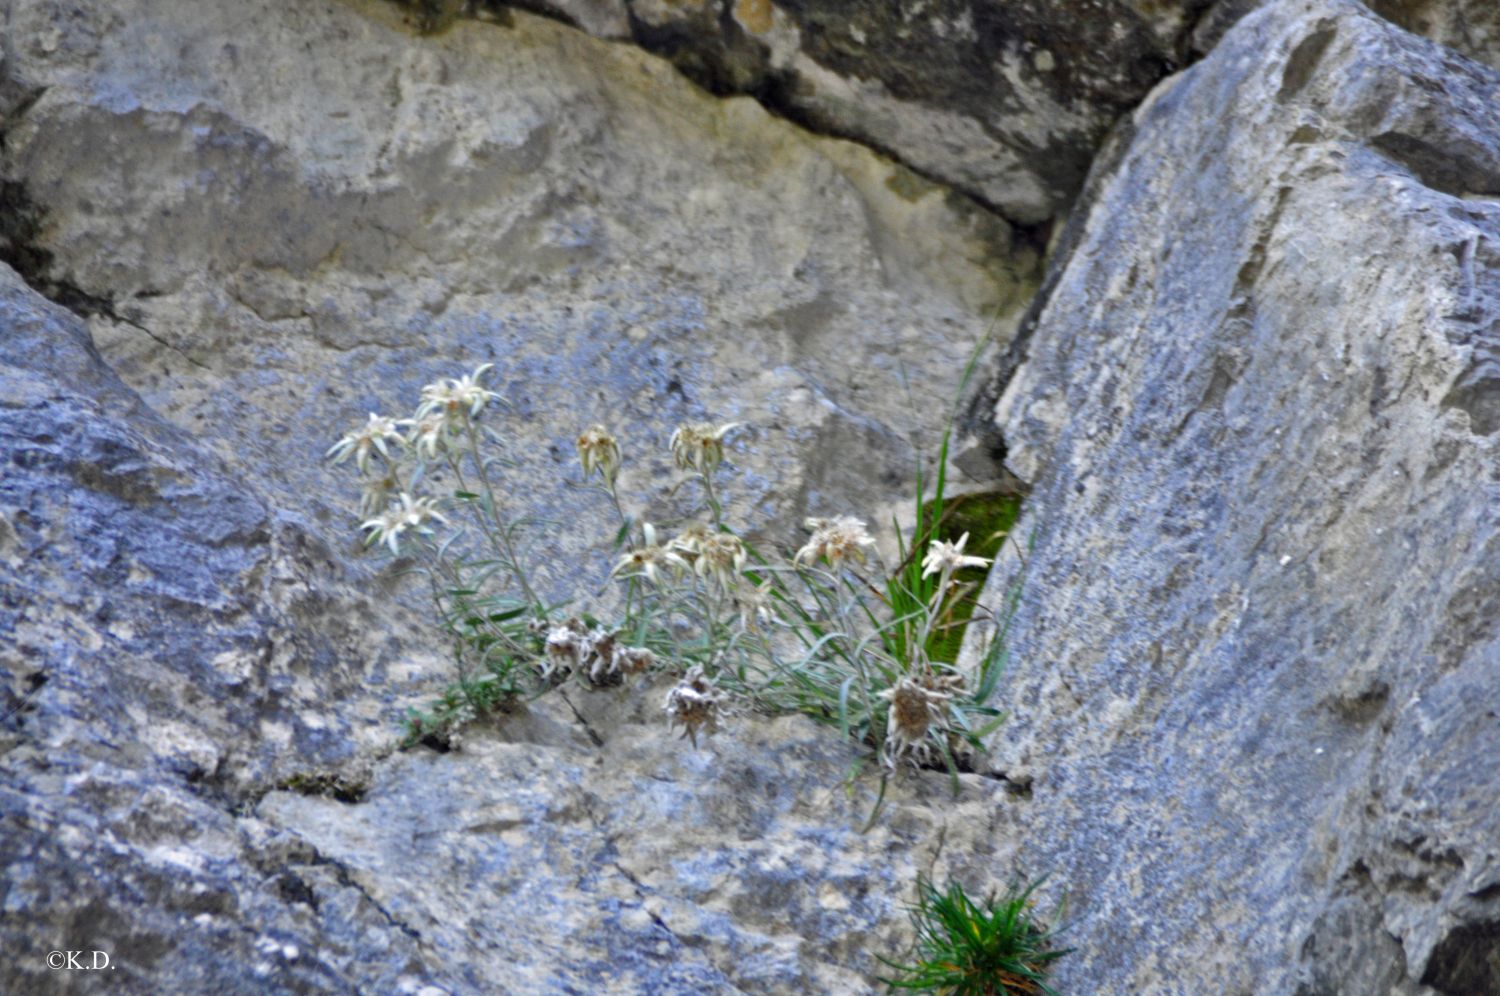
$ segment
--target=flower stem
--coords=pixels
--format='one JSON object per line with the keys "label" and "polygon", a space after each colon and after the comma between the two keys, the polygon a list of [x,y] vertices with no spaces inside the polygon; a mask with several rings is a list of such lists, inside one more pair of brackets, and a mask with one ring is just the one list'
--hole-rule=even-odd
{"label": "flower stem", "polygon": [[526,573],[515,552],[510,536],[510,531],[501,518],[499,508],[487,470],[485,462],[479,452],[477,435],[473,421],[465,412],[464,423],[470,446],[470,453],[485,491],[490,512],[495,521],[496,530],[492,530],[485,526],[485,532],[490,536],[492,544],[498,546],[519,583],[530,607],[538,618],[546,619],[545,609],[528,582]]}
{"label": "flower stem", "polygon": [[699,475],[703,482],[710,511],[713,518],[714,526],[716,530],[722,529],[722,509],[714,487],[711,472],[700,470]]}

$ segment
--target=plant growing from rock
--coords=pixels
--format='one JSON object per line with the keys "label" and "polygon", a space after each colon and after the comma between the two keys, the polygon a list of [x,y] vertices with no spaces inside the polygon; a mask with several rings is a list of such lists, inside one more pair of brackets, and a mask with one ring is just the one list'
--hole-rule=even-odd
{"label": "plant growing from rock", "polygon": [[917,881],[917,904],[908,909],[917,934],[915,961],[903,964],[882,958],[897,974],[881,980],[894,988],[937,992],[959,996],[1019,996],[1028,994],[1057,995],[1045,982],[1053,963],[1071,950],[1056,946],[1057,925],[1043,926],[1034,919],[1032,897],[1040,882],[1021,888],[1014,886],[977,904],[956,881],[943,892],[923,877]]}
{"label": "plant growing from rock", "polygon": [[1003,718],[988,703],[1004,660],[1000,637],[974,674],[962,674],[937,651],[967,619],[975,584],[956,581],[957,572],[991,562],[964,551],[969,536],[943,541],[935,529],[943,511],[945,434],[934,495],[917,480],[917,523],[910,544],[898,541],[899,563],[883,565],[866,523],[850,516],[808,520],[809,539],[791,558],[753,548],[726,519],[719,480],[737,423],[680,425],[668,443],[675,465],[696,487],[697,507],[669,530],[631,516],[617,486],[624,456],[620,443],[604,425],[588,426],[575,439],[583,479],[608,499],[617,556],[611,576],[622,585],[620,604],[609,623],[586,613],[565,614],[539,597],[520,553],[524,521],[512,520],[498,498],[506,469],[502,437],[480,420],[501,398],[481,384],[488,363],[470,374],[426,385],[413,415],[400,420],[376,414],[328,450],[335,463],[352,460],[362,479],[360,505],[366,542],[394,556],[408,556],[429,581],[440,621],[451,638],[458,679],[425,713],[410,716],[406,742],[445,735],[470,719],[502,708],[517,695],[543,692],[571,679],[603,688],[652,671],[681,676],[663,703],[668,722],[694,744],[721,726],[733,700],[767,711],[800,711],[834,725],[870,748],[888,773],[903,765],[944,766],[957,778],[958,760]]}

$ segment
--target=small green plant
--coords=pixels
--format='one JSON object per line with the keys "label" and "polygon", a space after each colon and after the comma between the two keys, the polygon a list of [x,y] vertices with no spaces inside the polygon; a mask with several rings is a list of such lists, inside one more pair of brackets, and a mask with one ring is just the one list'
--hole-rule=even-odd
{"label": "small green plant", "polygon": [[958,996],[1017,996],[1021,994],[1057,995],[1045,982],[1053,962],[1072,950],[1056,947],[1057,925],[1042,926],[1034,919],[1031,898],[1041,881],[1022,888],[1011,886],[1000,898],[993,895],[980,904],[973,901],[957,881],[941,892],[930,881],[919,877],[917,884],[918,900],[909,910],[917,934],[916,961],[906,964],[880,959],[898,974],[881,980],[893,988],[936,992]]}
{"label": "small green plant", "polygon": [[933,494],[917,479],[915,529],[908,543],[897,533],[899,563],[885,566],[865,522],[850,516],[808,520],[811,537],[791,558],[753,548],[726,520],[719,476],[737,423],[680,425],[668,443],[675,465],[698,504],[667,531],[631,515],[617,487],[624,454],[613,432],[595,424],[575,438],[584,484],[607,499],[621,598],[605,619],[544,602],[532,583],[524,558],[525,534],[537,524],[511,518],[501,501],[507,469],[503,436],[480,418],[503,398],[481,385],[488,363],[468,375],[426,385],[413,416],[402,421],[375,414],[328,451],[335,464],[352,459],[362,479],[361,510],[366,543],[409,561],[429,582],[440,623],[450,637],[458,679],[425,711],[408,717],[405,743],[442,741],[466,722],[573,679],[595,688],[618,685],[637,673],[664,672],[680,677],[663,704],[668,721],[693,742],[718,728],[736,700],[770,712],[797,710],[834,725],[870,748],[888,775],[901,765],[946,767],[957,785],[959,755],[975,750],[1004,717],[988,705],[1004,662],[1003,625],[974,674],[960,673],[953,662],[957,638],[977,607],[973,594],[992,558],[968,551],[969,532],[941,539],[948,435],[944,435]]}

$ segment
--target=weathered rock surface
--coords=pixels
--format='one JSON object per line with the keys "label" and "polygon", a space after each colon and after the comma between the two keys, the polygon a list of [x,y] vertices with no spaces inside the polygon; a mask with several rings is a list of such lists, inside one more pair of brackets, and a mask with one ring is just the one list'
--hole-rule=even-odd
{"label": "weathered rock surface", "polygon": [[[874,802],[869,778],[844,792],[855,750],[806,718],[742,718],[698,751],[671,735],[661,720],[662,687],[551,694],[493,729],[470,732],[462,752],[394,755],[373,748],[392,728],[382,657],[402,648],[399,634],[348,628],[340,618],[377,616],[318,542],[272,510],[215,458],[150,411],[101,363],[79,321],[0,268],[0,322],[7,360],[0,368],[0,557],[0,630],[4,630],[0,823],[0,936],[10,953],[0,974],[4,992],[578,992],[845,991],[861,989],[910,938],[902,907],[917,872],[987,883],[1014,834],[1004,785],[972,774],[955,800],[942,776],[908,777],[891,788],[880,824],[860,834]],[[104,952],[111,966],[96,973],[52,971],[50,951]]]}
{"label": "weathered rock surface", "polygon": [[[1366,0],[1366,5],[1374,12],[1407,30],[1454,49],[1467,57],[1500,68],[1500,7],[1488,0]],[[1199,17],[1193,29],[1191,42],[1193,51],[1200,55],[1208,52],[1228,28],[1248,13],[1266,4],[1269,0],[1217,0]]]}
{"label": "weathered rock surface", "polygon": [[[619,427],[636,462],[626,481],[652,514],[669,508],[674,477],[657,450],[677,421],[722,416],[753,425],[734,448],[733,514],[772,532],[810,513],[875,513],[907,488],[917,438],[934,439],[949,409],[964,357],[998,310],[1002,337],[1035,283],[1036,253],[986,210],[848,142],[811,137],[748,101],[710,98],[657,58],[527,15],[417,39],[388,4],[10,2],[0,6],[0,253],[21,272],[0,266],[0,859],[3,992],[597,991],[604,973],[654,993],[861,987],[909,935],[902,911],[916,869],[957,870],[981,888],[1006,841],[1003,783],[973,776],[955,804],[942,777],[908,779],[888,800],[887,822],[860,838],[870,784],[843,796],[853,750],[810,722],[750,718],[699,754],[666,735],[659,689],[581,697],[572,708],[555,696],[454,754],[386,756],[404,707],[451,676],[417,593],[358,548],[348,476],[322,460],[328,445],[366,412],[412,405],[423,382],[490,361],[512,410],[494,420],[526,467],[508,480],[517,509],[577,523],[578,495],[567,487],[575,432],[595,419]],[[545,582],[565,594],[598,584],[608,529],[544,533]],[[96,976],[49,970],[49,950],[107,951],[115,967]]]}
{"label": "weathered rock surface", "polygon": [[[344,621],[379,616],[319,542],[181,432],[154,414],[100,362],[80,322],[0,268],[0,459],[0,633],[4,687],[0,689],[0,937],[9,953],[0,975],[3,992],[357,992],[800,991],[859,988],[907,938],[900,906],[917,871],[986,880],[1010,834],[995,829],[1009,817],[998,782],[967,775],[962,801],[950,800],[944,779],[906,779],[889,798],[889,817],[869,836],[856,833],[873,801],[841,790],[854,751],[806,719],[746,720],[698,753],[671,737],[660,720],[660,688],[548,697],[506,723],[501,734],[475,732],[462,753],[419,752],[380,760],[393,724],[386,660],[422,634],[409,618],[410,637]],[[104,952],[111,966],[96,973],[50,970],[49,951]],[[270,788],[326,789],[328,799]],[[341,779],[297,778],[338,769]]]}
{"label": "weathered rock surface", "polygon": [[[4,992],[133,992],[344,988],[344,964],[358,962],[369,985],[391,991],[409,962],[420,965],[417,946],[304,842],[233,814],[240,805],[296,771],[338,765],[387,742],[396,714],[386,682],[403,641],[368,639],[354,620],[374,613],[369,601],[350,591],[324,543],[293,518],[270,507],[210,453],[153,413],[101,362],[78,318],[30,291],[7,266],[0,270],[0,633],[0,814],[0,861],[5,868],[0,934],[12,954],[0,974]],[[44,958],[52,950],[106,951],[115,967],[98,975],[51,971]],[[302,878],[328,885],[326,906],[298,910]]]}
{"label": "weathered rock surface", "polygon": [[[904,493],[914,463],[913,432],[931,443],[947,412],[965,355],[998,309],[1002,337],[1035,282],[1036,252],[1015,242],[1007,223],[848,142],[813,138],[744,100],[719,101],[701,93],[660,60],[521,13],[506,27],[464,21],[439,38],[413,38],[391,5],[177,4],[159,0],[103,5],[12,2],[4,30],[12,100],[0,173],[10,190],[9,251],[33,281],[88,312],[102,355],[151,406],[253,473],[279,504],[344,531],[354,499],[321,462],[328,444],[369,411],[408,412],[422,383],[489,360],[513,414],[500,422],[523,466],[508,485],[533,515],[575,521],[579,496],[565,485],[576,431],[595,420],[616,426],[635,462],[626,487],[658,504],[674,478],[661,448],[677,422],[717,417],[749,423],[735,513],[754,527],[853,509],[875,520],[881,500]],[[558,538],[574,554],[601,538],[584,530]],[[551,578],[559,586],[572,566],[560,557]],[[305,44],[338,59],[308,58]]]}
{"label": "weathered rock surface", "polygon": [[1496,993],[1500,984],[1500,582],[1500,98],[1500,74],[1392,27],[1353,2],[1295,0],[1267,5],[1230,31],[1208,58],[1153,92],[1096,176],[999,414],[1012,468],[1036,485],[1021,533],[1033,531],[1006,695],[1014,720],[996,740],[995,766],[1032,787],[1019,853],[1069,895],[1077,952],[1058,966],[1062,992]]}
{"label": "weathered rock surface", "polygon": [[588,992],[861,992],[886,971],[876,956],[902,951],[910,935],[904,909],[917,873],[993,883],[988,872],[1008,858],[1016,805],[999,782],[968,774],[957,800],[941,775],[902,778],[888,793],[885,812],[869,832],[861,833],[875,799],[872,779],[859,780],[852,798],[844,789],[856,753],[805,718],[743,719],[696,751],[660,723],[663,685],[643,689],[565,692],[583,725],[554,694],[494,732],[468,736],[461,753],[412,752],[383,764],[358,805],[282,792],[265,797],[256,815],[337,861],[397,920],[420,935],[435,964],[449,966],[460,991]]}
{"label": "weathered rock surface", "polygon": [[[1231,25],[1265,0],[1081,0],[1062,3],[1027,0],[951,0],[907,5],[838,0],[477,0],[473,3],[397,0],[418,11],[420,21],[435,29],[468,12],[503,17],[512,6],[542,11],[604,38],[626,40],[671,59],[684,73],[714,92],[751,94],[772,109],[825,133],[843,135],[883,150],[924,174],[968,193],[1024,225],[1066,214],[1105,134],[1158,80],[1209,51]],[[1490,0],[1371,0],[1369,7],[1403,27],[1492,65],[1500,65],[1500,8]]]}
{"label": "weathered rock surface", "polygon": [[[965,191],[1021,223],[1038,223],[1064,212],[1079,188],[1099,142],[1115,120],[1139,101],[1153,84],[1191,58],[1192,30],[1209,0],[1004,0],[947,0],[918,4],[872,3],[854,0],[531,0],[522,5],[544,10],[605,37],[626,38],[671,60],[691,77],[716,93],[747,93],[820,131],[847,136],[889,152],[922,173]],[[482,13],[508,8],[510,3],[476,3]]]}
{"label": "weathered rock surface", "polygon": [[1500,7],[1488,0],[1370,0],[1369,6],[1377,13],[1408,30],[1453,48],[1466,56],[1500,68]]}
{"label": "weathered rock surface", "polygon": [[[549,696],[466,736],[459,752],[387,752],[402,707],[447,677],[442,650],[406,589],[354,545],[348,480],[321,462],[329,442],[366,411],[411,403],[422,382],[491,360],[512,410],[496,420],[525,463],[509,481],[518,509],[576,522],[577,497],[564,483],[575,429],[597,419],[620,427],[638,461],[627,481],[653,515],[672,507],[667,461],[643,453],[682,418],[731,417],[757,426],[735,451],[734,515],[774,534],[806,513],[874,512],[905,489],[917,438],[942,425],[966,350],[998,309],[1003,341],[1036,283],[1034,248],[978,204],[847,142],[810,137],[746,99],[709,98],[656,58],[519,13],[417,39],[390,4],[4,0],[0,14],[0,255],[0,356],[0,930],[4,992],[860,991],[911,935],[900,910],[918,870],[983,887],[1051,870],[1048,899],[1068,895],[1075,952],[1059,964],[1061,991],[1468,994],[1500,991],[1500,709],[1500,324],[1500,82],[1494,72],[1392,27],[1403,20],[1484,59],[1493,38],[1475,5],[1367,10],[1340,0],[1276,1],[1217,40],[1248,4],[1221,3],[1195,23],[1177,5],[1118,5],[1121,29],[1079,51],[988,45],[1034,9],[935,6],[872,41],[854,37],[873,7],[630,5],[568,0],[567,15],[599,34],[667,39],[698,10],[741,48],[701,57],[804,94],[806,117],[870,114],[901,139],[931,100],[984,116],[934,49],[1004,92],[1003,134],[974,145],[941,116],[913,141],[957,141],[956,169],[989,157],[1017,219],[1055,214],[1107,124],[1187,46],[1212,55],[1156,92],[1106,147],[1014,363],[999,418],[1012,468],[1035,484],[1024,597],[1012,630],[1011,722],[996,739],[990,777],[905,776],[865,836],[873,783],[844,788],[855,750],[805,719],[744,717],[696,752],[660,724],[661,686]],[[604,531],[549,534],[545,582],[562,593],[597,579]],[[107,951],[108,973],[51,972],[49,950]],[[1026,83],[1029,74],[1065,73],[1093,104]]]}

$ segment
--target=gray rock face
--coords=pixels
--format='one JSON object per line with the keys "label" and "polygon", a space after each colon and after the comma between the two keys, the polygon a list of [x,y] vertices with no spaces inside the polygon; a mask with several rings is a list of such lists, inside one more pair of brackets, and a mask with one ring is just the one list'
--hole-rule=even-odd
{"label": "gray rock face", "polygon": [[149,410],[101,361],[78,318],[32,293],[8,267],[0,271],[0,319],[5,332],[4,478],[0,480],[0,521],[7,595],[0,626],[8,635],[3,653],[11,684],[6,711],[13,722],[48,732],[41,744],[160,767],[193,783],[242,786],[275,777],[294,754],[303,763],[332,763],[350,757],[358,740],[360,686],[384,679],[400,640],[379,651],[348,618],[374,612],[369,598],[349,597],[331,551],[302,521],[271,508],[210,453]]}
{"label": "gray rock face", "polygon": [[1013,469],[1037,485],[1021,533],[1035,532],[1013,636],[1009,727],[996,739],[996,768],[1032,786],[1020,850],[1071,897],[1077,953],[1059,964],[1062,992],[1482,993],[1500,991],[1500,708],[1500,365],[1500,74],[1396,29],[1351,2],[1272,3],[1234,27],[1208,58],[1151,94],[1098,174],[999,414]]}
{"label": "gray rock face", "polygon": [[[529,4],[607,37],[625,38],[666,57],[713,92],[755,94],[770,106],[815,128],[887,150],[907,165],[982,200],[1016,222],[1037,223],[1064,212],[1080,186],[1099,141],[1113,122],[1189,56],[1191,28],[1207,2],[1122,0],[1056,3],[1037,0],[945,0],[915,5],[838,0],[537,0]],[[482,3],[481,11],[507,5]]]}
{"label": "gray rock face", "polygon": [[695,751],[660,723],[664,685],[637,689],[563,693],[582,718],[581,726],[557,693],[507,721],[500,731],[467,737],[461,753],[412,752],[381,766],[360,805],[276,792],[262,800],[256,814],[335,860],[399,921],[420,935],[435,964],[451,966],[461,991],[701,993],[731,991],[789,993],[866,991],[885,970],[876,956],[902,951],[910,936],[903,907],[918,872],[986,881],[1007,851],[1015,809],[1001,783],[967,774],[958,800],[941,777],[908,778],[893,787],[885,814],[868,833],[859,832],[875,800],[870,779],[848,797],[843,783],[857,755],[804,717],[742,720]]}
{"label": "gray rock face", "polygon": [[[9,251],[37,282],[91,314],[91,330],[106,360],[157,410],[252,474],[277,502],[348,536],[354,497],[345,477],[322,464],[324,449],[370,410],[406,415],[423,383],[489,361],[512,411],[501,427],[522,465],[508,486],[532,515],[576,520],[578,494],[566,485],[575,433],[594,420],[614,426],[629,450],[628,486],[658,515],[673,479],[663,444],[679,421],[721,418],[749,423],[733,503],[738,521],[793,537],[802,516],[855,511],[877,521],[884,501],[903,494],[914,464],[913,433],[930,443],[948,411],[966,354],[998,310],[1002,338],[1036,281],[1037,253],[1015,240],[1010,226],[960,197],[849,143],[811,137],[746,101],[706,97],[660,60],[518,12],[509,27],[464,21],[438,38],[414,38],[392,5],[189,4],[144,0],[134,4],[11,3],[4,33],[11,93],[0,173],[10,190]],[[599,536],[568,531],[548,582],[561,591]],[[305,57],[304,43],[341,53],[336,62]]]}
{"label": "gray rock face", "polygon": [[[1036,281],[1037,253],[975,203],[847,142],[811,137],[746,100],[711,99],[657,58],[518,13],[506,26],[464,22],[438,38],[416,38],[391,5],[13,2],[0,5],[0,252],[23,273],[0,266],[0,845],[4,992],[597,991],[606,977],[652,992],[858,988],[910,938],[902,909],[918,868],[988,886],[1006,840],[1003,784],[973,775],[955,804],[942,777],[909,779],[889,797],[887,821],[861,838],[872,783],[843,794],[854,751],[808,721],[745,718],[701,754],[667,736],[659,688],[592,696],[547,699],[455,753],[388,756],[402,711],[452,676],[419,588],[368,559],[353,537],[355,493],[323,451],[366,412],[413,404],[423,382],[490,360],[511,408],[496,421],[526,469],[507,479],[517,508],[570,523],[544,535],[544,582],[565,595],[598,585],[610,530],[577,529],[579,497],[568,485],[575,432],[595,419],[618,427],[633,461],[626,485],[649,514],[672,509],[674,477],[659,449],[678,420],[725,417],[754,425],[733,448],[732,515],[773,535],[807,514],[854,512],[873,520],[907,488],[917,441],[942,427],[967,353],[997,310],[1003,339]],[[114,967],[94,975],[49,970],[49,950],[105,951]]]}
{"label": "gray rock face", "polygon": [[[462,752],[385,755],[392,718],[381,658],[403,647],[398,633],[341,628],[340,618],[377,618],[318,542],[272,511],[212,455],[146,408],[100,361],[79,321],[0,269],[0,312],[7,362],[0,366],[0,550],[1,653],[0,856],[5,868],[0,934],[9,952],[0,980],[4,992],[758,992],[861,990],[910,940],[902,907],[918,872],[986,883],[1015,833],[1003,784],[968,774],[956,800],[941,776],[905,778],[891,789],[880,824],[859,833],[875,802],[869,778],[844,791],[856,752],[807,718],[744,718],[695,751],[662,723],[663,687],[556,693],[467,738]],[[76,951],[98,973],[51,970],[50,951]],[[304,775],[337,768],[341,779]]]}
{"label": "gray rock face", "polygon": [[[1213,54],[1155,91],[1105,146],[1025,335],[1011,344],[998,420],[1012,469],[1034,484],[1023,599],[1011,635],[1010,718],[984,775],[902,777],[865,835],[875,783],[848,779],[857,752],[807,719],[743,716],[697,751],[664,728],[661,685],[550,695],[463,735],[459,751],[391,753],[396,719],[450,674],[418,594],[364,555],[351,536],[354,496],[322,452],[364,412],[411,403],[423,382],[489,361],[511,406],[497,421],[526,467],[507,480],[519,510],[578,521],[568,477],[573,433],[595,420],[621,429],[648,515],[674,508],[666,458],[648,453],[679,420],[724,417],[756,426],[736,447],[732,515],[776,539],[804,514],[879,514],[907,488],[917,440],[941,428],[968,349],[996,311],[1004,346],[1037,282],[1035,247],[975,201],[850,143],[807,135],[744,98],[713,99],[655,57],[519,12],[478,24],[448,0],[413,7],[449,29],[420,39],[390,3],[11,0],[0,5],[0,254],[0,397],[0,990],[7,992],[860,992],[912,937],[901,910],[918,872],[983,888],[1051,870],[1047,902],[1068,896],[1074,952],[1058,964],[1061,991],[1465,994],[1500,991],[1500,708],[1500,135],[1497,73],[1393,27],[1403,20],[1490,59],[1482,7],[1366,9],[1342,0],[1276,1],[1227,30],[1249,4],[1122,4],[1054,39],[1040,5],[932,5],[896,24],[873,5],[549,2],[594,33],[654,45],[727,90],[777,85],[806,118],[861,136],[1027,220],[1060,210],[1104,128],[1188,47]],[[549,532],[543,582],[562,595],[598,578],[607,533]],[[107,973],[51,971],[50,950],[106,953]]]}
{"label": "gray rock face", "polygon": [[1486,0],[1370,0],[1371,9],[1404,28],[1453,48],[1466,56],[1500,68],[1500,8]]}
{"label": "gray rock face", "polygon": [[[1407,30],[1454,49],[1467,57],[1500,68],[1500,8],[1488,0],[1366,0],[1366,5],[1374,12]],[[1207,53],[1230,26],[1251,11],[1265,4],[1268,0],[1216,0],[1199,18],[1192,31],[1192,49],[1199,55]]]}
{"label": "gray rock face", "polygon": [[[365,682],[381,682],[401,640],[369,641],[349,620],[372,612],[367,599],[347,597],[326,545],[293,519],[270,508],[215,457],[153,413],[101,362],[78,318],[29,291],[9,268],[0,267],[0,469],[0,674],[1,859],[6,869],[0,936],[15,955],[0,974],[6,992],[255,991],[342,988],[343,964],[358,959],[371,986],[392,989],[417,949],[358,888],[339,886],[342,871],[298,839],[233,813],[240,804],[298,769],[341,763],[386,741],[397,711],[369,699]],[[45,958],[53,950],[107,953],[114,967],[99,974],[51,971]],[[296,906],[319,883],[327,883],[329,905]]]}
{"label": "gray rock face", "polygon": [[[1113,0],[1059,3],[1034,0],[949,0],[907,5],[844,0],[478,0],[470,4],[401,0],[434,29],[469,11],[491,17],[517,6],[545,12],[600,37],[627,40],[670,59],[690,77],[714,92],[751,94],[774,110],[828,134],[844,135],[887,152],[918,171],[982,200],[1016,222],[1034,224],[1066,213],[1108,129],[1163,77],[1208,52],[1230,26],[1265,0]],[[1401,26],[1492,65],[1500,65],[1500,8],[1489,0],[1371,0],[1369,7]]]}

